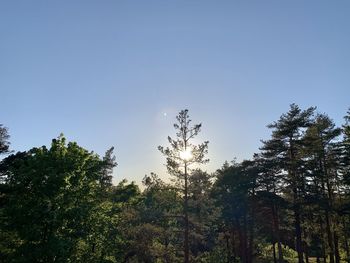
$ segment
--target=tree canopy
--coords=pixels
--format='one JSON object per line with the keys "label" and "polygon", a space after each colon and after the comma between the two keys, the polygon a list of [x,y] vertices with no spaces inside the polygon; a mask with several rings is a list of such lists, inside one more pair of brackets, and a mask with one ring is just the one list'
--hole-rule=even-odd
{"label": "tree canopy", "polygon": [[350,109],[346,114],[343,125],[339,128],[327,114],[317,112],[315,107],[304,109],[293,103],[287,111],[276,121],[268,125],[272,137],[263,141],[259,152],[254,154],[250,160],[226,162],[213,173],[208,173],[201,165],[207,163],[208,142],[198,143],[196,139],[202,128],[201,124],[192,124],[188,110],[181,110],[176,119],[174,137],[168,136],[169,146],[158,148],[165,157],[168,172],[174,180],[163,181],[155,172],[145,176],[141,186],[120,178],[117,185],[113,179],[113,170],[117,165],[113,146],[101,157],[73,142],[67,142],[63,134],[52,140],[50,147],[42,146],[21,152],[11,153],[8,129],[0,124],[0,153],[4,157],[0,162],[0,262],[55,262],[174,263],[178,262],[235,263],[296,262],[300,263],[325,262],[335,263],[350,262]]}

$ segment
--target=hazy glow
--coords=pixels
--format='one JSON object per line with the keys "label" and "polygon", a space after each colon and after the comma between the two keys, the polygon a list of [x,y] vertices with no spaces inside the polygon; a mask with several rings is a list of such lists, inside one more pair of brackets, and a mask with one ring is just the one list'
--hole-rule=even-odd
{"label": "hazy glow", "polygon": [[303,109],[317,105],[319,112],[326,112],[340,127],[344,122],[343,117],[350,104],[349,43],[350,1],[301,1],[287,1],[199,1],[139,1],[137,5],[131,1],[92,1],[68,1],[5,1],[0,1],[0,42],[1,72],[0,89],[2,108],[11,110],[1,111],[0,122],[9,128],[11,149],[15,151],[24,151],[43,145],[50,145],[51,140],[63,132],[69,141],[75,141],[81,146],[102,156],[109,147],[115,146],[118,166],[114,171],[116,183],[124,178],[141,183],[144,175],[153,172],[168,178],[164,157],[157,149],[157,145],[168,146],[167,136],[175,136],[173,125],[178,111],[188,108],[193,124],[203,123],[199,141],[209,140],[209,163],[204,168],[213,173],[226,161],[249,159],[262,147],[260,140],[269,140],[271,131],[266,125],[275,121],[289,109],[289,104],[295,102]]}
{"label": "hazy glow", "polygon": [[181,159],[186,161],[190,160],[193,156],[192,155],[191,148],[190,150],[189,148],[185,150],[180,152],[180,157]]}

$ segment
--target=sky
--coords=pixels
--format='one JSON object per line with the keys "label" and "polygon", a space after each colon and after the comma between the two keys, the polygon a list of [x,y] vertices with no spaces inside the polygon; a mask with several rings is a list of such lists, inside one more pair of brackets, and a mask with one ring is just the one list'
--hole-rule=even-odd
{"label": "sky", "polygon": [[226,161],[247,159],[260,149],[262,139],[268,139],[271,132],[266,126],[288,110],[291,103],[296,103],[303,109],[315,105],[320,113],[326,113],[340,126],[343,122],[343,117],[350,105],[350,1],[297,0],[215,1],[196,0],[176,1],[124,1],[110,0],[99,1],[79,0],[45,1],[4,0],[0,2],[0,122],[9,128],[11,147],[13,151],[22,151],[48,144],[62,132],[69,141],[75,141],[84,148],[102,155],[109,147],[114,146],[118,165],[114,174],[114,182],[126,179],[140,183],[145,174],[155,172],[166,180],[165,159],[157,149],[158,145],[167,146],[167,135],[174,136],[173,124],[178,111],[187,108],[194,123],[203,123],[198,142],[209,139],[209,153],[210,163],[202,168],[212,173]]}

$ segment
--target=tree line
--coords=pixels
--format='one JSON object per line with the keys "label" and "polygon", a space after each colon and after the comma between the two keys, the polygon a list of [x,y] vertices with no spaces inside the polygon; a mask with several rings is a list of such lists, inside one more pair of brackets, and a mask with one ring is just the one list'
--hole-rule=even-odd
{"label": "tree line", "polygon": [[250,160],[226,162],[212,174],[200,169],[200,165],[207,163],[208,141],[194,145],[195,137],[201,132],[202,124],[192,124],[188,110],[181,110],[174,125],[176,135],[168,138],[168,146],[158,146],[159,151],[165,156],[167,169],[173,180],[164,183],[154,172],[144,177],[142,191],[136,183],[124,180],[114,186],[112,182],[112,173],[117,164],[111,147],[102,157],[81,147],[76,142],[67,142],[63,135],[53,140],[50,147],[36,147],[27,151],[14,153],[10,151],[9,131],[0,124],[0,152],[4,157],[0,163],[0,262],[142,262],[146,263],[195,262],[211,263],[294,262],[302,263],[323,262],[335,263],[350,262],[350,110],[346,114],[343,125],[339,127],[325,114],[317,113],[314,107],[303,109],[292,103],[289,110],[267,127],[271,130],[271,138],[262,142],[260,149]]}

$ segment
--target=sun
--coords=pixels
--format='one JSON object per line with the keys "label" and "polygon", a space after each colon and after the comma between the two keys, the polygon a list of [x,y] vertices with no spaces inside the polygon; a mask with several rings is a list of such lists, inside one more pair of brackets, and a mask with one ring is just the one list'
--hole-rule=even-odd
{"label": "sun", "polygon": [[192,157],[192,153],[191,149],[187,148],[186,150],[180,151],[180,153],[179,154],[181,159],[185,161],[186,161],[190,160],[193,156]]}

